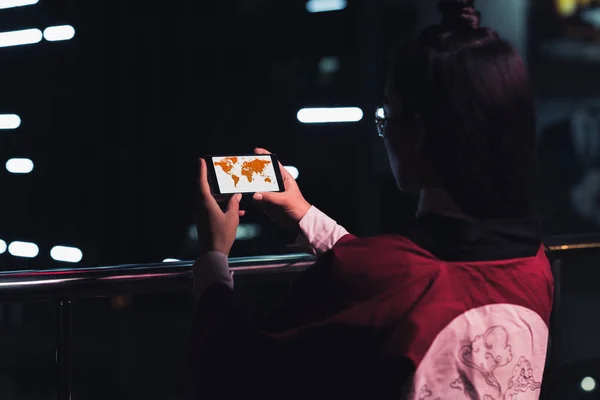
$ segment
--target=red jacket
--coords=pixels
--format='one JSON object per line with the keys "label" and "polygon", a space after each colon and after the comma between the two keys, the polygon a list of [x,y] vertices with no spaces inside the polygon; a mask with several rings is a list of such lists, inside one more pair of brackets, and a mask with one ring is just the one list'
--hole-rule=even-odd
{"label": "red jacket", "polygon": [[262,399],[325,398],[449,400],[462,398],[489,400],[538,398],[545,359],[553,291],[553,280],[534,220],[474,223],[432,215],[415,223],[405,234],[361,239],[347,234],[301,278],[278,309],[265,320],[252,319],[229,286],[217,284],[208,289],[199,301],[192,337],[192,378],[195,399],[221,399],[248,396]]}

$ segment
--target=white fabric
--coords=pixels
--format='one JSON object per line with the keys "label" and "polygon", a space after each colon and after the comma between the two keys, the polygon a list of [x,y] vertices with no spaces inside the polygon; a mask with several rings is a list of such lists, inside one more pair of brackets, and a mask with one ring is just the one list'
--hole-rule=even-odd
{"label": "white fabric", "polygon": [[210,286],[217,283],[223,283],[233,289],[234,285],[233,277],[229,270],[228,259],[226,255],[220,252],[213,251],[215,252],[208,252],[197,259],[193,266],[194,282],[194,293],[198,299],[204,292]]}
{"label": "white fabric", "polygon": [[301,232],[296,243],[315,255],[320,256],[328,251],[344,236],[348,234],[348,231],[313,205],[302,219],[299,224]]}
{"label": "white fabric", "polygon": [[406,400],[447,400],[452,399],[511,400],[535,400],[539,398],[542,378],[544,370],[548,337],[548,328],[540,316],[527,308],[508,304],[496,304],[473,309],[459,316],[440,332],[419,365],[407,390]]}

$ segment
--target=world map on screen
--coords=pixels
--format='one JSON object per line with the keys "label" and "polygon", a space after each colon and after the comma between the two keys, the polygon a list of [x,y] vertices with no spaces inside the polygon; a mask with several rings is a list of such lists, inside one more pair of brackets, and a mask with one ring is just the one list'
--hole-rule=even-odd
{"label": "world map on screen", "polygon": [[214,157],[213,162],[220,192],[225,194],[234,193],[267,192],[279,190],[279,185],[276,178],[275,171],[272,160],[270,156],[232,156],[230,157]]}

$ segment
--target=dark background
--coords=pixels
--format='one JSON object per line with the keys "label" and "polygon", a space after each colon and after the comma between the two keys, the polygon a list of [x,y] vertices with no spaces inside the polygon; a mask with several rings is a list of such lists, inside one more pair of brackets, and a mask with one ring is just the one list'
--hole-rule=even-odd
{"label": "dark background", "polygon": [[[397,192],[371,116],[381,102],[387,66],[396,45],[420,28],[439,20],[434,0],[350,0],[343,11],[309,14],[304,0],[238,0],[157,2],[125,1],[42,0],[34,6],[0,10],[0,32],[65,24],[73,25],[77,35],[69,41],[0,48],[0,114],[17,113],[23,121],[19,129],[0,131],[0,238],[8,243],[19,240],[37,243],[40,255],[30,260],[0,253],[0,268],[5,270],[160,262],[166,258],[193,259],[196,254],[192,225],[197,159],[204,154],[245,153],[260,145],[276,153],[284,164],[299,168],[299,184],[307,199],[359,236],[399,230],[414,214],[414,200]],[[539,165],[538,192],[547,235],[600,232],[600,180],[594,180],[600,167],[600,153],[588,144],[599,138],[600,68],[598,29],[581,18],[583,8],[571,15],[559,15],[552,0],[478,0],[484,24],[494,27],[520,50],[530,67],[539,111]],[[123,398],[176,399],[184,393],[186,336],[192,309],[191,296],[184,294],[85,300],[75,303],[76,399]],[[55,321],[53,303],[7,304],[0,307],[0,395],[3,399],[46,398],[52,395]],[[252,207],[242,223],[260,227],[255,237],[237,241],[232,256],[284,253],[293,240]],[[316,106],[356,106],[365,111],[359,123],[303,125],[295,118],[298,109]],[[595,337],[595,287],[572,285],[570,301],[580,331]],[[565,350],[565,363],[600,355],[598,344],[573,337],[570,342],[587,343]],[[74,265],[52,261],[49,250],[56,245],[74,246],[83,251],[83,261]],[[9,174],[4,167],[5,160],[16,157],[31,158],[36,168],[28,175]],[[245,289],[247,298],[278,291],[282,285],[267,282]],[[590,272],[579,258],[574,264],[572,282],[590,282]]]}
{"label": "dark background", "polygon": [[[246,153],[258,145],[272,150],[286,164],[300,169],[300,185],[308,198],[354,231],[365,233],[378,231],[379,212],[376,200],[387,175],[377,176],[371,181],[375,135],[371,115],[381,97],[383,77],[380,57],[386,44],[379,39],[380,20],[368,17],[371,5],[351,4],[344,11],[309,15],[303,1],[269,2],[178,2],[176,7],[147,3],[123,2],[118,4],[49,0],[38,5],[0,12],[3,29],[68,23],[76,27],[76,37],[70,41],[0,49],[1,109],[19,114],[23,121],[19,130],[2,132],[0,139],[0,158],[25,157],[34,160],[35,170],[29,175],[0,174],[4,196],[0,238],[9,243],[17,239],[37,243],[41,254],[25,266],[44,269],[50,266],[49,249],[56,244],[80,247],[86,265],[160,261],[168,257],[182,258],[195,256],[188,239],[195,191],[197,158],[203,154]],[[362,123],[315,126],[301,125],[295,115],[302,106],[357,105],[366,111]],[[260,222],[263,234],[251,243],[243,243],[234,250],[235,255],[279,252],[286,241],[265,239],[279,237],[274,226],[251,208],[247,223]],[[385,16],[393,36],[403,37],[415,23],[414,11],[402,6]],[[319,62],[326,57],[334,57],[340,69],[332,74],[319,73]],[[2,265],[13,266],[18,260],[2,257]]]}

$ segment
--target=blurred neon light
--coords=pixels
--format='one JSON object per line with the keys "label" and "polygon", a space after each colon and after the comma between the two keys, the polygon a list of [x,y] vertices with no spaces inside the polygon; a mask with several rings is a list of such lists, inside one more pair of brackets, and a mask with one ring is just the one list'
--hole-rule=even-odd
{"label": "blurred neon light", "polygon": [[596,383],[594,379],[591,377],[584,377],[581,382],[581,386],[582,390],[586,392],[590,392],[594,391],[596,387]]}
{"label": "blurred neon light", "polygon": [[345,9],[347,5],[347,0],[309,0],[306,5],[306,10],[311,13],[327,12],[334,11],[339,11]]}
{"label": "blurred neon light", "polygon": [[64,41],[72,39],[75,35],[75,30],[72,26],[68,25],[64,25],[60,26],[54,26],[46,28],[43,33],[43,37],[48,41],[54,42],[55,41]]}
{"label": "blurred neon light", "polygon": [[580,16],[583,21],[596,26],[596,27],[600,26],[600,9],[594,8],[595,9],[590,9],[585,11],[581,13],[581,16]]}
{"label": "blurred neon light", "polygon": [[32,172],[34,168],[34,163],[30,159],[22,158],[14,158],[6,161],[6,168],[8,172],[15,174],[27,174]]}
{"label": "blurred neon light", "polygon": [[40,0],[0,0],[0,9],[5,9],[25,6],[37,4]]}
{"label": "blurred neon light", "polygon": [[8,250],[11,255],[18,257],[28,258],[32,258],[36,257],[39,253],[39,249],[37,245],[33,243],[28,242],[14,241],[8,246]]}
{"label": "blurred neon light", "polygon": [[163,263],[174,262],[178,262],[182,260],[171,258],[167,258],[163,260]]}
{"label": "blurred neon light", "polygon": [[17,129],[21,124],[21,120],[19,116],[14,114],[0,114],[0,130],[8,130]]}
{"label": "blurred neon light", "polygon": [[297,119],[303,123],[330,123],[353,122],[357,122],[363,119],[363,112],[360,108],[354,107],[342,107],[338,108],[304,108],[297,112]]}
{"label": "blurred neon light", "polygon": [[298,179],[299,174],[299,170],[296,167],[292,166],[284,166],[284,167],[290,174],[293,178],[294,179]]}
{"label": "blurred neon light", "polygon": [[253,223],[251,224],[240,224],[237,229],[236,236],[236,240],[250,240],[255,238],[259,236],[261,232],[261,228],[259,224]]}
{"label": "blurred neon light", "polygon": [[323,57],[319,62],[318,67],[321,73],[327,74],[331,74],[337,72],[340,68],[340,62],[339,58],[335,57]]}
{"label": "blurred neon light", "polygon": [[83,257],[83,254],[81,250],[77,248],[64,246],[56,246],[51,249],[50,254],[52,258],[57,261],[73,263],[77,263],[81,261]]}
{"label": "blurred neon light", "polygon": [[0,33],[0,47],[6,47],[23,45],[39,43],[43,37],[42,32],[38,29],[27,29],[25,30],[3,32]]}
{"label": "blurred neon light", "polygon": [[5,241],[0,239],[0,254],[1,254],[5,253],[7,249],[7,245]]}

